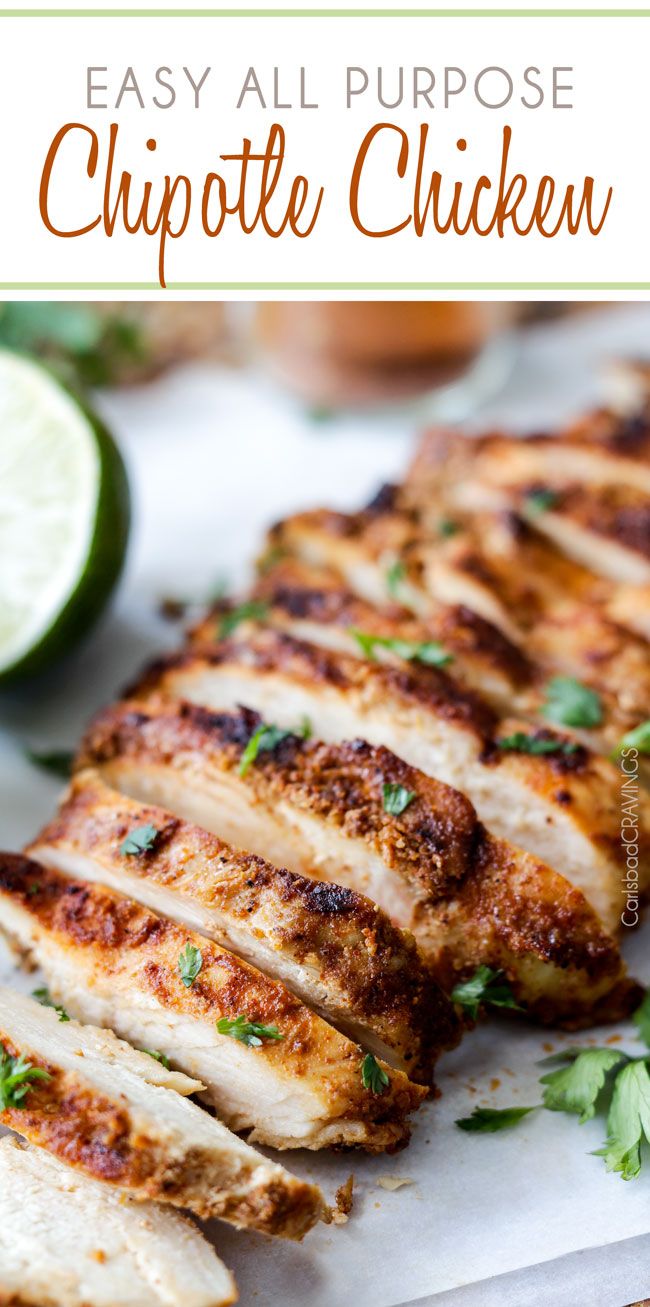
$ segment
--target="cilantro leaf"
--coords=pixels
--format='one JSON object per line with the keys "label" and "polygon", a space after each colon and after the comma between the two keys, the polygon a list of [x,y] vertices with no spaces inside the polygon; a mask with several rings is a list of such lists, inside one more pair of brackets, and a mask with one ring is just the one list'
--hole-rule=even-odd
{"label": "cilantro leaf", "polygon": [[400,585],[404,579],[406,574],[406,567],[402,559],[396,558],[387,569],[386,574],[386,586],[389,594],[395,599],[398,597],[398,590]]}
{"label": "cilantro leaf", "polygon": [[639,1037],[650,1049],[650,990],[648,990],[645,995],[640,1005],[632,1015],[632,1019],[639,1031]]}
{"label": "cilantro leaf", "polygon": [[572,677],[554,677],[547,686],[546,700],[541,709],[543,716],[549,720],[563,725],[590,728],[597,726],[601,723],[603,716],[602,704],[599,695],[592,689]]}
{"label": "cilantro leaf", "polygon": [[279,728],[272,724],[261,724],[250,738],[242,754],[239,765],[239,774],[244,777],[257,758],[260,752],[273,751],[281,741],[293,733],[288,730]]}
{"label": "cilantro leaf", "polygon": [[199,949],[188,942],[185,947],[181,952],[178,959],[178,967],[183,985],[188,988],[193,984],[202,969],[203,961],[202,953]]}
{"label": "cilantro leaf", "polygon": [[460,528],[459,524],[451,519],[443,518],[439,523],[438,528],[440,535],[444,538],[450,538],[459,532]]}
{"label": "cilantro leaf", "polygon": [[546,1086],[543,1095],[544,1106],[553,1111],[562,1111],[577,1114],[581,1124],[594,1116],[598,1097],[605,1084],[607,1073],[626,1059],[626,1054],[611,1048],[590,1048],[580,1051],[572,1063],[549,1072],[541,1077],[541,1083]]}
{"label": "cilantro leaf", "polygon": [[386,1072],[377,1061],[373,1054],[367,1053],[361,1063],[361,1076],[363,1087],[370,1090],[374,1094],[379,1095],[383,1094],[390,1083],[390,1079]]}
{"label": "cilantro leaf", "polygon": [[218,638],[224,639],[232,635],[239,625],[246,621],[262,621],[268,611],[268,604],[259,600],[251,600],[243,603],[222,616],[218,626]]}
{"label": "cilantro leaf", "polygon": [[466,1118],[457,1119],[455,1123],[459,1128],[467,1132],[483,1132],[490,1133],[510,1128],[518,1123],[525,1116],[531,1112],[537,1110],[537,1105],[522,1107],[509,1107],[502,1109],[494,1109],[479,1107],[475,1107],[471,1115]]}
{"label": "cilantro leaf", "polygon": [[262,1045],[264,1039],[279,1041],[285,1039],[275,1025],[266,1025],[250,1021],[245,1015],[241,1015],[234,1019],[222,1018],[216,1023],[218,1032],[231,1037],[251,1047],[258,1047]]}
{"label": "cilantro leaf", "polygon": [[534,755],[540,755],[560,753],[569,754],[574,753],[578,750],[579,746],[576,742],[550,738],[534,734],[527,734],[523,732],[515,732],[511,735],[497,740],[498,747],[506,751],[512,751]]}
{"label": "cilantro leaf", "polygon": [[52,1009],[58,1014],[59,1022],[70,1022],[70,1016],[62,1005],[54,1003],[47,988],[42,987],[32,991],[32,996],[42,1005]]}
{"label": "cilantro leaf", "polygon": [[549,488],[538,488],[530,491],[525,497],[525,510],[529,515],[536,516],[551,509],[557,505],[559,498],[557,492]]}
{"label": "cilantro leaf", "polygon": [[618,755],[626,748],[635,749],[640,753],[645,754],[650,754],[650,719],[643,722],[623,735],[617,746],[614,754]]}
{"label": "cilantro leaf", "polygon": [[121,843],[119,851],[122,856],[136,856],[152,850],[160,833],[158,829],[150,823],[133,829]]}
{"label": "cilantro leaf", "polygon": [[397,816],[401,815],[416,797],[416,793],[396,783],[383,783],[383,805],[384,809],[388,814]]}
{"label": "cilantro leaf", "polygon": [[348,632],[357,642],[365,657],[371,661],[375,661],[375,650],[383,647],[405,661],[415,661],[428,666],[443,667],[453,661],[453,657],[437,641],[415,642],[379,636],[364,632],[352,626]]}
{"label": "cilantro leaf", "polygon": [[170,1062],[168,1057],[160,1051],[148,1048],[144,1048],[138,1051],[140,1051],[160,1063],[165,1069],[170,1070]]}
{"label": "cilantro leaf", "polygon": [[22,1107],[26,1096],[33,1086],[30,1082],[37,1080],[51,1080],[51,1074],[45,1070],[34,1066],[26,1060],[22,1054],[17,1058],[13,1057],[5,1049],[0,1043],[0,1111],[10,1107]]}
{"label": "cilantro leaf", "polygon": [[650,1077],[644,1060],[629,1062],[618,1074],[615,1081],[607,1120],[608,1138],[602,1149],[596,1151],[595,1155],[604,1157],[607,1170],[621,1173],[623,1179],[628,1180],[636,1177],[639,1173],[641,1165],[640,1147],[643,1140],[650,1141]]}
{"label": "cilantro leaf", "polygon": [[459,982],[453,989],[451,995],[452,1002],[461,1006],[471,1019],[476,1019],[480,1005],[506,1008],[521,1011],[522,1009],[515,999],[508,982],[499,978],[502,974],[501,970],[496,971],[487,966],[480,966],[470,979]]}
{"label": "cilantro leaf", "polygon": [[26,749],[26,758],[34,765],[57,776],[67,780],[71,775],[74,756],[73,751],[63,750],[41,751]]}
{"label": "cilantro leaf", "polygon": [[313,729],[311,721],[308,716],[303,715],[301,719],[300,724],[295,733],[297,735],[304,740],[307,740],[311,738],[313,734]]}

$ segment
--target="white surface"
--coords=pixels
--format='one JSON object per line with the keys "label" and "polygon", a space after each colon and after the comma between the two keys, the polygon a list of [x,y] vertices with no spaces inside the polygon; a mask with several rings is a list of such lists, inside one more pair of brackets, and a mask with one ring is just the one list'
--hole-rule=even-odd
{"label": "white surface", "polygon": [[[237,1276],[243,1307],[346,1307],[352,1300],[390,1307],[504,1274],[499,1300],[507,1307],[522,1307],[521,1276],[508,1289],[507,1273],[611,1241],[610,1267],[621,1266],[606,1307],[618,1307],[636,1297],[649,1242],[621,1244],[650,1231],[650,1171],[628,1185],[604,1171],[603,1162],[589,1153],[604,1140],[602,1120],[582,1126],[559,1114],[538,1114],[510,1133],[492,1136],[464,1135],[452,1123],[477,1105],[538,1102],[536,1061],[558,1038],[523,1026],[489,1023],[444,1061],[439,1078],[442,1098],[421,1111],[410,1148],[395,1158],[295,1155],[284,1159],[300,1173],[321,1180],[329,1197],[353,1169],[356,1179],[355,1209],[347,1226],[313,1232],[302,1246],[290,1247],[219,1227],[218,1248]],[[20,740],[39,746],[72,744],[90,712],[116,693],[147,655],[175,638],[174,630],[155,618],[156,599],[163,593],[203,594],[221,573],[237,582],[254,553],[264,526],[285,511],[320,503],[352,507],[404,466],[413,433],[358,422],[313,423],[255,379],[202,369],[171,376],[146,389],[106,396],[104,406],[127,455],[135,493],[135,528],[128,572],[114,611],[84,650],[44,683],[0,700],[4,731],[0,747],[0,802],[3,845],[17,848],[52,810],[58,786],[24,762]],[[523,347],[508,391],[481,416],[487,423],[499,419],[536,428],[596,396],[596,367],[617,349],[643,351],[650,342],[650,308],[636,305],[533,333]],[[582,1302],[601,1304],[602,1254],[580,1259]],[[627,942],[636,973],[650,981],[646,930]],[[530,1271],[537,1307],[557,1307],[556,1293],[544,1273]],[[457,1300],[464,1307],[492,1304],[495,1289],[478,1285]],[[377,1185],[377,1178],[394,1172],[416,1182],[391,1194]]]}

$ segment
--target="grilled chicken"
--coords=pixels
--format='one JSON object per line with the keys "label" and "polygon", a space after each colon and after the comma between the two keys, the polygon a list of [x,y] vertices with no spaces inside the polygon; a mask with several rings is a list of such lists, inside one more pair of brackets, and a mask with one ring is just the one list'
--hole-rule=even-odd
{"label": "grilled chicken", "polygon": [[[626,853],[620,838],[619,774],[614,765],[552,731],[541,731],[543,753],[520,749],[516,741],[531,734],[527,723],[514,719],[497,720],[487,706],[461,690],[440,670],[428,667],[426,674],[355,660],[266,629],[244,642],[225,640],[220,646],[171,656],[153,665],[140,687],[142,693],[161,693],[216,709],[231,709],[241,703],[260,713],[264,720],[291,731],[306,715],[317,737],[332,744],[357,737],[384,747],[427,774],[466,792],[488,828],[556,868],[585,893],[609,930],[617,929]],[[639,797],[640,878],[644,893],[648,876],[648,800]]]}
{"label": "grilled chicken", "polygon": [[[397,605],[377,608],[355,597],[338,582],[335,573],[308,568],[294,560],[284,560],[263,577],[253,593],[253,605],[244,609],[266,625],[321,646],[362,657],[367,636],[380,638],[372,647],[375,659],[399,665],[407,662],[418,645],[436,643],[451,659],[445,670],[464,687],[477,691],[500,713],[520,715],[543,724],[547,687],[551,674],[575,677],[598,693],[603,719],[598,728],[571,731],[584,745],[610,755],[625,734],[650,716],[650,650],[645,642],[627,634],[586,605],[555,605],[552,616],[537,624],[532,637],[538,659],[534,668],[506,636],[467,608],[440,608],[434,619],[420,620]],[[198,647],[208,645],[226,622],[235,620],[238,610],[221,604],[195,626],[190,638]],[[239,636],[252,630],[250,617],[236,625]],[[418,665],[419,675],[426,677],[424,664]]]}
{"label": "grilled chicken", "polygon": [[[66,874],[105,884],[213,939],[277,978],[330,1022],[374,1054],[418,1080],[431,1084],[434,1056],[457,1041],[459,1033],[453,1011],[420,958],[413,940],[399,931],[373,902],[340,886],[327,887],[235,849],[197,827],[171,816],[168,810],[121,796],[95,773],[86,770],[76,777],[59,813],[27,850],[29,856]],[[154,847],[140,856],[123,856],[119,850],[129,831],[149,826],[157,831]],[[148,798],[161,787],[151,783],[148,760],[143,759],[139,789]],[[172,790],[162,798],[173,810]]]}
{"label": "grilled chicken", "polygon": [[[281,1148],[356,1145],[375,1152],[398,1146],[409,1138],[408,1113],[418,1106],[427,1091],[392,1069],[381,1094],[365,1088],[362,1077],[363,1051],[311,1012],[278,981],[271,980],[229,952],[105,888],[74,881],[17,855],[4,855],[0,863],[0,920],[3,928],[43,967],[52,996],[80,1020],[110,1028],[136,1046],[156,1048],[206,1086],[201,1095],[233,1130],[249,1132],[249,1140]],[[195,979],[182,982],[179,959],[189,946],[200,967]],[[219,1021],[240,1022],[241,1040],[234,1024],[227,1033],[216,1028]]]}
{"label": "grilled chicken", "polygon": [[[478,438],[464,438],[452,430],[436,428],[426,432],[420,443],[408,474],[409,479],[424,492],[439,494],[441,471],[453,471],[455,481],[468,476],[488,487],[503,487],[539,483],[553,486],[576,482],[586,485],[626,485],[650,493],[650,423],[646,415],[631,412],[623,416],[612,411],[600,410],[571,423],[559,433],[514,437],[497,433]],[[633,399],[633,389],[629,386],[627,403]],[[637,402],[642,399],[641,388],[637,386]]]}
{"label": "grilled chicken", "polygon": [[[85,739],[85,759],[94,761],[117,787],[135,795],[161,798],[180,813],[237,842],[245,841],[253,850],[272,849],[274,857],[298,871],[338,880],[371,896],[402,925],[410,928],[447,989],[481,964],[504,969],[520,1002],[538,1019],[572,1026],[624,1014],[637,991],[626,979],[619,953],[581,893],[541,862],[484,832],[468,799],[414,769],[384,749],[361,743],[329,745],[287,736],[275,749],[260,753],[254,765],[241,776],[241,757],[260,719],[244,708],[232,713],[210,713],[191,704],[117,705],[98,716]],[[384,784],[398,785],[411,800],[399,815],[385,811]]]}
{"label": "grilled chicken", "polygon": [[0,1042],[6,1053],[46,1072],[49,1078],[30,1081],[28,1093],[18,1104],[4,1106],[0,1122],[89,1177],[115,1185],[139,1200],[157,1199],[187,1208],[202,1218],[221,1217],[236,1226],[299,1239],[327,1212],[319,1189],[290,1175],[280,1166],[267,1160],[206,1112],[180,1095],[203,1090],[203,1085],[161,1065],[154,1057],[134,1050],[108,1031],[60,1019],[54,1009],[0,986]]}
{"label": "grilled chicken", "polygon": [[233,1279],[197,1228],[173,1210],[152,1202],[138,1204],[128,1196],[68,1168],[63,1162],[41,1150],[7,1136],[0,1141],[0,1301],[10,1307],[226,1307],[238,1298]]}
{"label": "grilled chicken", "polygon": [[[428,619],[418,619],[406,608],[396,602],[373,605],[352,593],[332,569],[312,568],[296,559],[287,558],[280,561],[259,579],[252,593],[252,599],[264,623],[300,639],[359,656],[360,644],[355,632],[379,637],[384,640],[440,644],[453,660],[449,670],[468,687],[478,691],[499,708],[512,701],[533,679],[533,669],[524,654],[496,628],[462,605],[448,607],[432,603]],[[193,629],[191,636],[194,644],[207,645],[217,636],[221,625],[229,616],[227,606],[219,605]],[[400,661],[396,649],[377,644],[374,655],[384,661]],[[401,582],[398,575],[395,588],[398,595]]]}

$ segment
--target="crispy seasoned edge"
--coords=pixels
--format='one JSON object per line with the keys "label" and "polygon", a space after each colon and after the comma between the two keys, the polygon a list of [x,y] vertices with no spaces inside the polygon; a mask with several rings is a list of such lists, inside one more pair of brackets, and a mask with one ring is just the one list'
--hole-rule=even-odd
{"label": "crispy seasoned edge", "polygon": [[[78,841],[99,863],[119,861],[119,846],[132,826],[151,823],[158,832],[154,849],[130,861],[128,870],[169,888],[183,872],[190,856],[200,858],[205,875],[196,891],[208,907],[224,905],[248,930],[258,931],[255,914],[267,902],[278,912],[272,938],[301,963],[312,959],[326,983],[330,984],[351,1015],[366,1020],[402,1051],[413,1075],[429,1080],[435,1054],[457,1040],[455,1017],[409,936],[398,930],[373,902],[350,889],[308,878],[274,866],[257,856],[234,849],[199,828],[171,817],[164,809],[127,800],[103,784],[96,775],[87,772],[74,777],[69,796],[52,822],[38,835],[33,848]],[[146,748],[147,740],[141,731],[135,739]],[[145,750],[138,757],[146,765]]]}
{"label": "crispy seasoned edge", "polygon": [[[389,750],[358,740],[334,746],[289,735],[272,751],[261,753],[242,781],[259,799],[271,804],[279,796],[335,824],[348,837],[365,841],[378,852],[387,865],[415,884],[418,894],[433,900],[467,874],[479,828],[478,819],[470,801],[459,792],[419,772]],[[110,707],[96,717],[86,735],[79,758],[79,766],[98,765],[120,755],[178,765],[186,754],[200,757],[221,768],[235,772],[247,743],[259,724],[260,716],[247,708],[216,713],[188,702],[127,702]],[[417,796],[399,817],[386,812],[383,801],[383,783],[399,784]]]}
{"label": "crispy seasoned edge", "polygon": [[175,672],[190,672],[204,666],[239,665],[247,671],[285,673],[293,678],[348,693],[361,692],[372,702],[383,704],[390,698],[423,708],[474,734],[482,741],[488,740],[494,732],[497,716],[478,695],[461,687],[441,669],[430,667],[419,669],[414,664],[406,668],[360,660],[350,655],[332,652],[279,631],[263,630],[244,641],[229,638],[219,644],[194,648],[156,660],[146,669],[140,681],[126,690],[125,697],[138,697],[150,691],[164,691],[168,676],[172,681]]}
{"label": "crispy seasoned edge", "polygon": [[[283,1035],[282,1041],[269,1041],[250,1051],[299,1077],[312,1075],[320,1044],[337,1048],[337,1066],[346,1065],[350,1073],[345,1088],[347,1106],[337,1113],[337,1120],[362,1118],[379,1126],[400,1121],[421,1102],[427,1091],[397,1070],[388,1067],[390,1086],[381,1097],[364,1091],[358,1070],[363,1054],[361,1049],[317,1017],[279,982],[267,978],[230,953],[207,940],[102,887],[71,880],[20,855],[4,854],[0,856],[0,895],[8,896],[64,947],[93,950],[104,959],[108,971],[117,972],[134,954],[142,957],[137,983],[152,993],[161,1005],[201,1019],[235,1018],[242,1014],[277,1026]],[[183,987],[177,971],[178,954],[188,941],[200,949],[204,962],[200,973],[190,988]]]}
{"label": "crispy seasoned edge", "polygon": [[33,1144],[46,1149],[68,1165],[96,1179],[131,1191],[139,1200],[156,1199],[190,1207],[198,1216],[221,1218],[271,1234],[302,1237],[326,1211],[319,1189],[290,1175],[274,1175],[257,1184],[254,1167],[242,1183],[234,1173],[231,1193],[208,1186],[209,1168],[201,1182],[202,1168],[211,1166],[202,1149],[189,1148],[180,1156],[170,1155],[169,1146],[154,1133],[146,1134],[132,1119],[125,1099],[114,1100],[84,1081],[82,1072],[78,1075],[62,1070],[24,1045],[18,1046],[4,1034],[0,1023],[0,1042],[13,1057],[23,1052],[33,1066],[46,1070],[52,1079],[35,1082],[21,1107],[7,1108],[0,1115],[0,1121]]}

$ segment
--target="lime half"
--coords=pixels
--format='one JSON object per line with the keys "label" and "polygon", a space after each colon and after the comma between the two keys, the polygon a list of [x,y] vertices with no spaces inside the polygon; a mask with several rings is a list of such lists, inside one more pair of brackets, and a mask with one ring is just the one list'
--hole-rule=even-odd
{"label": "lime half", "polygon": [[129,523],[129,496],[125,469],[116,446],[103,424],[45,368],[31,360],[4,350],[0,351],[0,682],[18,679],[44,670],[66,653],[87,632],[102,611],[120,573],[125,554]]}

